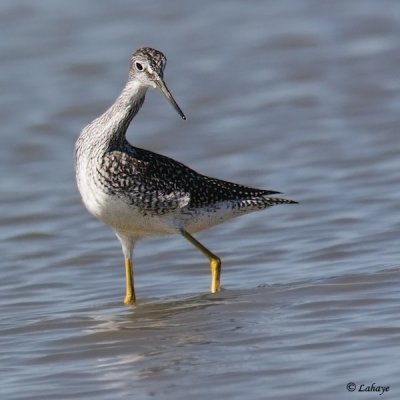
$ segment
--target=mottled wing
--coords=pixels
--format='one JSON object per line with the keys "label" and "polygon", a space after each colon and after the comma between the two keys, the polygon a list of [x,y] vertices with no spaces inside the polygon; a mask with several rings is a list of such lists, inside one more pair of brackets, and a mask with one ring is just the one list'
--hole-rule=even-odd
{"label": "mottled wing", "polygon": [[165,184],[169,188],[178,193],[184,193],[187,200],[188,200],[187,207],[192,209],[201,208],[212,208],[217,204],[224,202],[229,202],[236,205],[240,208],[245,208],[249,206],[260,205],[264,207],[287,202],[287,200],[268,197],[270,195],[280,193],[275,191],[257,189],[251,188],[238,184],[210,177],[200,174],[183,164],[165,156],[160,155],[144,149],[134,148],[135,154],[135,158],[149,163],[151,170],[151,174],[155,176]]}
{"label": "mottled wing", "polygon": [[119,197],[130,204],[135,206],[146,212],[162,214],[184,207],[189,203],[189,194],[182,189],[171,173],[172,169],[168,158],[160,156],[152,160],[148,157],[142,157],[138,154],[130,152],[112,151],[104,155],[98,172],[102,183],[106,191],[111,194]]}
{"label": "mottled wing", "polygon": [[275,191],[256,189],[202,175],[182,164],[172,159],[143,149],[130,147],[124,152],[114,151],[107,153],[104,157],[101,170],[102,178],[106,185],[108,190],[146,211],[162,214],[187,206],[192,209],[213,207],[214,205],[227,202],[237,209],[262,208],[279,204],[293,203],[289,200],[270,197],[268,196],[279,193]]}

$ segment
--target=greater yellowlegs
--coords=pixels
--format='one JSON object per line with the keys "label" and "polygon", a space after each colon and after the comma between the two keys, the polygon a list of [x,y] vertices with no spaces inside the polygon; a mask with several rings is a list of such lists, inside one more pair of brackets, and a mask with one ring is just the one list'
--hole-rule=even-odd
{"label": "greater yellowlegs", "polygon": [[84,128],[76,142],[75,153],[76,174],[77,184],[84,204],[90,213],[112,228],[120,241],[125,259],[126,289],[125,304],[134,304],[136,300],[134,289],[132,256],[134,246],[137,240],[145,236],[172,234],[180,233],[209,259],[211,270],[211,293],[220,290],[221,260],[194,238],[192,234],[238,216],[279,204],[288,204],[297,202],[269,196],[280,192],[251,188],[205,176],[170,158],[131,145],[125,137],[128,126],[143,104],[148,87],[158,89],[172,105],[182,118],[186,118],[169,91],[162,78],[167,58],[160,52],[151,48],[140,48],[133,54],[127,83],[113,105],[107,111]]}

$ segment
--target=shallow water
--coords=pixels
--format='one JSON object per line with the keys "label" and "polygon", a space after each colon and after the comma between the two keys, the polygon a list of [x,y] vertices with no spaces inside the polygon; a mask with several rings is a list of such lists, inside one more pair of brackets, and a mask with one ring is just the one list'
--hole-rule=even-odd
{"label": "shallow water", "polygon": [[[102,1],[70,2],[7,0],[0,3],[2,34],[0,41],[1,130],[0,165],[2,188],[0,199],[0,399],[176,399],[180,398],[279,399],[345,399],[377,397],[379,393],[347,392],[348,383],[391,387],[381,398],[399,398],[400,302],[399,232],[400,228],[398,137],[399,115],[400,3],[394,0],[252,2],[251,8],[240,2],[152,2]],[[124,274],[120,247],[112,232],[88,215],[80,202],[73,176],[73,145],[82,127],[107,108],[125,82],[131,51],[147,44],[167,54],[166,81],[189,120],[182,122],[161,96],[151,92],[128,135],[133,144],[173,157],[206,174],[254,186],[280,190],[300,203],[246,216],[197,235],[200,240],[223,258],[222,293],[207,294],[210,276],[206,260],[181,237],[152,238],[139,242],[135,251],[137,307],[123,306]]]}

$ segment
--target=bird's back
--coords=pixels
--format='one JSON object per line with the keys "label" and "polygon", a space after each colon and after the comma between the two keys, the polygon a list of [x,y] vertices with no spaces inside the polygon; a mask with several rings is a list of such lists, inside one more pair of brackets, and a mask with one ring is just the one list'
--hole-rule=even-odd
{"label": "bird's back", "polygon": [[160,215],[175,211],[177,208],[191,210],[211,209],[222,206],[243,212],[261,209],[278,204],[293,203],[291,200],[269,197],[279,192],[250,188],[242,185],[213,178],[200,174],[181,163],[162,155],[126,144],[123,149],[113,149],[104,154],[99,175],[104,190],[113,195],[117,195],[133,206],[138,207],[147,213],[152,213]]}

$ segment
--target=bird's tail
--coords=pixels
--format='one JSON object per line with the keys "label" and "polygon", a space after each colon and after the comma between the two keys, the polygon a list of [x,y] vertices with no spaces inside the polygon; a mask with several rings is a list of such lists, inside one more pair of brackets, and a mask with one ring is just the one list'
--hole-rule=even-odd
{"label": "bird's tail", "polygon": [[258,196],[246,199],[238,200],[237,205],[238,209],[244,211],[254,211],[277,205],[288,204],[298,204],[298,202],[292,200],[280,198],[271,197],[263,195],[262,196]]}

